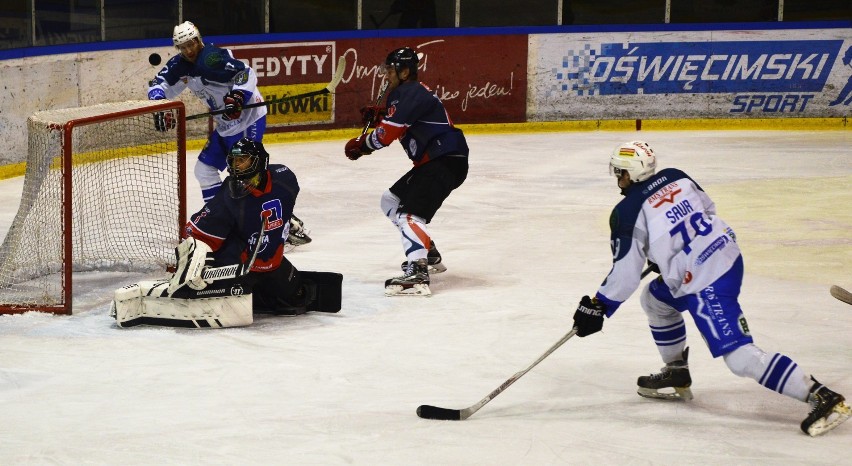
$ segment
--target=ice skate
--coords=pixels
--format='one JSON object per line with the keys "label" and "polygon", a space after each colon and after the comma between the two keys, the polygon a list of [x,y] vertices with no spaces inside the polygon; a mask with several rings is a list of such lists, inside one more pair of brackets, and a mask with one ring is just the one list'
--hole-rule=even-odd
{"label": "ice skate", "polygon": [[[432,241],[428,253],[427,257],[428,263],[428,269],[429,273],[440,273],[446,271],[446,267],[442,263],[442,257],[437,249],[434,241]],[[403,261],[401,264],[401,270],[406,273],[409,261]]]}
{"label": "ice skate", "polygon": [[304,228],[304,224],[299,218],[292,214],[290,222],[290,228],[288,236],[285,242],[285,252],[289,252],[296,247],[310,243],[312,240],[308,235],[308,231]]}
{"label": "ice skate", "polygon": [[[637,381],[639,395],[648,398],[681,400],[692,400],[693,396],[690,388],[691,384],[691,379],[688,367],[688,347],[682,352],[682,359],[669,363],[661,369],[660,373],[652,374],[648,376],[640,376]],[[660,389],[669,389],[670,387],[673,391],[665,391],[661,392]]]}
{"label": "ice skate", "polygon": [[431,296],[428,263],[427,259],[421,259],[417,261],[408,263],[404,275],[386,280],[385,285],[385,296],[407,295],[414,296]]}
{"label": "ice skate", "polygon": [[848,419],[852,413],[852,408],[845,403],[845,398],[841,395],[827,388],[812,377],[814,383],[808,396],[807,401],[812,408],[806,419],[801,424],[802,431],[812,436],[817,436],[825,433],[833,429]]}

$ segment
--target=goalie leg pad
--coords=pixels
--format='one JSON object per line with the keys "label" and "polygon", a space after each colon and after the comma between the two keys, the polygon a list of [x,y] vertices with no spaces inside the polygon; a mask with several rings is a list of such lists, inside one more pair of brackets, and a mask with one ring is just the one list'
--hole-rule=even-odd
{"label": "goalie leg pad", "polygon": [[306,307],[307,311],[335,313],[340,312],[342,301],[342,274],[330,272],[301,271],[301,277],[306,295]]}
{"label": "goalie leg pad", "polygon": [[145,281],[115,290],[111,313],[120,328],[126,328],[141,325],[146,325],[189,328],[215,328],[238,327],[250,325],[253,321],[251,294],[247,294],[188,299],[169,297],[168,292],[169,281]]}

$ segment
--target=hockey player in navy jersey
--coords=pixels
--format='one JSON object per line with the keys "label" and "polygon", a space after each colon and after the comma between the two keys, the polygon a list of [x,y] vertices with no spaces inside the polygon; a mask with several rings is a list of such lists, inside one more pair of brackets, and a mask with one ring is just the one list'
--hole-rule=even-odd
{"label": "hockey player in navy jersey", "polygon": [[352,160],[384,148],[397,139],[414,166],[382,195],[381,206],[384,213],[400,231],[407,262],[402,263],[403,275],[386,280],[385,295],[405,294],[431,296],[429,273],[446,271],[439,253],[426,227],[448,196],[465,181],[468,171],[468,148],[464,134],[454,126],[440,99],[417,79],[419,56],[415,50],[405,47],[391,51],[385,62],[385,78],[389,83],[386,107],[366,107],[362,112],[365,122],[375,126],[375,130],[365,136],[352,139],[345,145],[345,155]]}
{"label": "hockey player in navy jersey", "polygon": [[605,316],[611,317],[639,286],[645,261],[660,275],[644,288],[640,302],[647,315],[651,334],[665,364],[660,373],[638,377],[638,394],[648,398],[691,399],[691,378],[687,362],[686,332],[683,312],[688,310],[714,358],[720,356],[735,375],[752,378],[766,388],[810,404],[811,410],[801,425],[802,431],[814,436],[831,430],[848,418],[852,412],[842,396],[818,382],[787,356],[780,353],[768,353],[755,345],[738,300],[743,279],[743,261],[733,230],[717,215],[714,203],[695,181],[682,171],[670,168],[656,172],[656,155],[646,142],[637,141],[621,144],[610,157],[610,170],[625,197],[612,211],[610,220],[613,267],[593,298],[584,295],[574,315],[574,324],[578,336],[585,337],[601,330]]}
{"label": "hockey player in navy jersey", "polygon": [[[199,29],[192,23],[187,21],[176,26],[173,33],[173,44],[180,53],[170,59],[149,84],[148,100],[174,99],[187,88],[197,97],[206,103],[210,111],[225,110],[220,114],[215,116],[216,126],[198,157],[194,170],[194,174],[200,185],[204,202],[211,200],[222,186],[220,173],[226,169],[226,152],[242,137],[261,142],[265,132],[267,110],[265,105],[243,109],[244,105],[263,102],[263,97],[257,87],[257,75],[253,69],[234,57],[230,50],[217,47],[212,44],[204,44]],[[311,241],[298,218],[294,217],[290,220],[294,229],[288,240],[294,247]],[[174,114],[170,112],[159,112],[154,115],[156,130],[165,131],[175,128]]]}

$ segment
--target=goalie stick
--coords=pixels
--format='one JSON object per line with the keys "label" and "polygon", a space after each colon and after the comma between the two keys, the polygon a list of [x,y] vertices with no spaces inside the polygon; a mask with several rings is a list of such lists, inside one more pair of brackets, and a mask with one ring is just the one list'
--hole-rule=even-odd
{"label": "goalie stick", "polygon": [[837,285],[832,285],[830,289],[830,294],[837,299],[845,303],[852,305],[852,293],[845,289]]}
{"label": "goalie stick", "polygon": [[[538,359],[525,369],[516,373],[502,384],[478,402],[471,406],[460,410],[443,408],[430,405],[422,405],[417,408],[416,412],[417,416],[424,419],[439,420],[465,420],[471,416],[494,398],[505,390],[576,334],[578,328],[572,328],[572,330],[566,334],[543,354]],[[646,268],[641,275],[642,279],[653,271],[654,267],[653,265]]]}
{"label": "goalie stick", "polygon": [[202,273],[202,278],[209,283],[213,281],[237,278],[247,275],[254,263],[261,248],[263,237],[266,231],[267,225],[266,218],[264,218],[258,235],[258,239],[251,256],[245,264],[233,264],[231,265],[205,269]]}
{"label": "goalie stick", "polygon": [[[340,82],[346,67],[346,60],[345,56],[340,56],[338,61],[336,70],[331,81],[323,89],[300,94],[286,96],[278,99],[244,105],[239,109],[244,109],[276,104],[291,100],[299,99],[334,93],[337,86]],[[187,121],[221,114],[225,113],[225,109],[218,110],[192,115],[186,117]]]}

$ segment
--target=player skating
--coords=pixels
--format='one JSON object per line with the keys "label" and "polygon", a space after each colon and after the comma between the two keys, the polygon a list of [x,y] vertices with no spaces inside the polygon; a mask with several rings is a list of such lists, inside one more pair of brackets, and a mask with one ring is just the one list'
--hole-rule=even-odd
{"label": "player skating", "polygon": [[[188,88],[191,93],[206,103],[210,111],[225,110],[220,114],[215,116],[216,126],[198,157],[194,172],[201,188],[203,200],[207,203],[222,187],[220,173],[226,169],[226,152],[242,137],[261,142],[265,132],[267,110],[265,105],[242,109],[244,105],[263,102],[263,97],[257,87],[257,75],[253,69],[234,57],[230,50],[217,47],[212,44],[204,44],[199,29],[192,23],[187,21],[176,26],[173,32],[173,44],[180,53],[169,59],[154,79],[149,82],[148,100],[174,99]],[[287,241],[294,247],[311,242],[300,220],[294,217],[291,221],[293,231]],[[166,131],[175,128],[174,114],[170,112],[161,112],[154,115],[156,130]]]}
{"label": "player skating", "polygon": [[407,262],[403,263],[403,275],[389,279],[385,283],[386,294],[390,296],[400,294],[431,296],[429,270],[434,273],[445,271],[439,252],[426,227],[449,194],[463,183],[468,173],[468,147],[462,130],[454,127],[441,101],[417,79],[418,55],[415,50],[407,47],[391,51],[385,62],[385,78],[389,83],[386,107],[368,107],[363,111],[365,123],[375,124],[375,130],[367,135],[350,140],[345,147],[347,158],[354,160],[383,148],[398,139],[414,166],[383,194],[381,200],[382,211],[400,231]]}
{"label": "player skating", "polygon": [[656,172],[656,156],[646,142],[628,142],[616,148],[610,159],[610,168],[625,198],[615,206],[610,218],[613,267],[593,298],[583,297],[574,316],[578,336],[585,337],[602,329],[604,316],[611,317],[618,308],[639,286],[643,266],[646,260],[657,266],[660,275],[643,290],[640,301],[648,317],[650,330],[665,365],[659,373],[638,378],[638,394],[649,398],[692,399],[691,380],[687,361],[686,332],[682,312],[688,310],[714,358],[721,356],[734,375],[752,378],[766,388],[810,404],[811,410],[800,426],[803,431],[814,436],[835,428],[852,414],[852,409],[844,403],[844,397],[816,381],[787,356],[779,353],[767,353],[754,344],[738,300],[743,278],[743,261],[733,230],[717,216],[714,203],[693,179],[680,170],[669,168]]}
{"label": "player skating", "polygon": [[[179,326],[239,326],[251,323],[253,313],[266,313],[278,315],[298,315],[309,311],[336,312],[340,309],[342,275],[328,272],[303,272],[296,269],[284,255],[286,234],[294,205],[300,188],[293,172],[286,165],[268,165],[269,155],[260,143],[243,137],[230,149],[227,159],[226,189],[221,190],[198,212],[192,216],[186,227],[187,238],[176,249],[177,269],[171,279],[157,282],[146,282],[117,290],[114,310],[116,319],[121,326],[144,324]],[[227,274],[233,264],[247,264],[246,274]]]}

